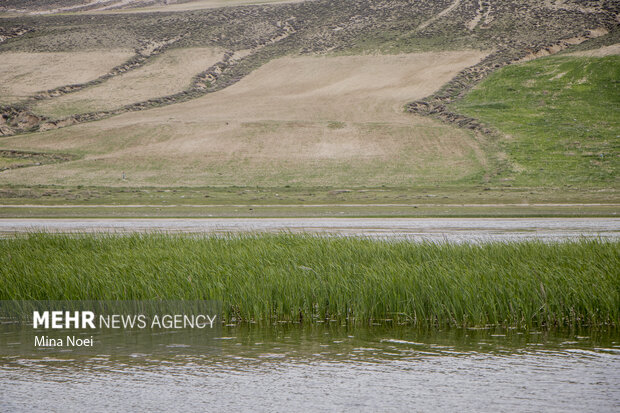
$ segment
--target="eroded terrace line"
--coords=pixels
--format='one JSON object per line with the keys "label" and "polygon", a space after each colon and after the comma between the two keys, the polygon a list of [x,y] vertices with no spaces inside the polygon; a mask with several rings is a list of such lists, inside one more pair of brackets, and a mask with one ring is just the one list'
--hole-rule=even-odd
{"label": "eroded terrace line", "polygon": [[22,105],[0,106],[0,136],[7,136],[25,132],[50,130],[85,122],[98,120],[119,114],[175,104],[194,99],[225,88],[237,82],[263,63],[288,52],[286,47],[277,52],[268,47],[282,42],[297,31],[293,25],[295,19],[294,15],[282,23],[274,36],[261,42],[246,54],[230,50],[225,52],[223,59],[195,76],[187,89],[176,93],[126,105],[117,109],[76,114],[61,119],[53,120],[31,112],[28,108],[28,103],[60,96],[100,84],[111,78],[141,67],[152,57],[161,53],[175,43],[183,38],[186,34],[161,43],[150,42],[138,51],[134,57],[124,64],[113,69],[105,75],[83,84],[64,86],[36,94]]}
{"label": "eroded terrace line", "polygon": [[[183,34],[174,38],[158,42],[151,41],[145,42],[143,46],[137,49],[135,55],[121,65],[115,67],[105,74],[93,80],[80,84],[64,85],[56,88],[38,92],[18,104],[0,106],[0,136],[7,136],[37,130],[37,126],[50,121],[47,117],[32,112],[29,107],[33,102],[53,98],[80,91],[100,84],[112,78],[142,67],[154,57],[162,53],[171,46],[187,35]],[[12,37],[22,35],[33,29],[21,29],[19,34]]]}
{"label": "eroded terrace line", "polygon": [[24,35],[35,30],[33,28],[29,28],[25,26],[20,25],[9,28],[4,28],[0,27],[0,44],[1,44],[11,39],[19,37]]}
{"label": "eroded terrace line", "polygon": [[7,170],[29,167],[58,163],[67,162],[78,158],[75,155],[59,153],[50,153],[13,150],[0,150],[0,159],[4,158],[12,160],[13,162],[4,166],[0,165],[0,172]]}
{"label": "eroded terrace line", "polygon": [[98,120],[124,113],[138,111],[180,103],[200,97],[223,89],[239,81],[262,63],[289,51],[284,47],[279,51],[271,51],[268,47],[280,43],[296,32],[296,30],[291,23],[296,17],[291,17],[280,27],[275,36],[264,41],[255,47],[246,55],[242,56],[231,50],[225,52],[223,59],[194,77],[189,88],[176,93],[126,105],[117,109],[106,111],[99,111],[73,115],[57,120],[44,120],[38,124],[38,131],[50,130],[85,122]]}
{"label": "eroded terrace line", "polygon": [[184,34],[174,38],[158,42],[151,41],[146,43],[135,51],[135,55],[122,64],[113,68],[108,72],[101,76],[88,82],[77,84],[66,85],[44,91],[37,92],[30,98],[26,101],[29,103],[33,101],[48,99],[79,91],[102,83],[107,80],[114,77],[142,67],[154,57],[162,53],[171,46],[188,35]]}
{"label": "eroded terrace line", "polygon": [[541,57],[553,55],[567,48],[604,35],[609,32],[605,27],[592,29],[573,37],[559,40],[549,43],[535,46],[531,45],[518,48],[502,48],[492,53],[477,64],[463,70],[437,92],[423,99],[406,104],[406,110],[411,113],[435,118],[447,123],[479,132],[485,135],[495,135],[496,131],[491,129],[475,118],[448,110],[448,105],[463,97],[475,86],[495,71],[508,65],[526,62]]}

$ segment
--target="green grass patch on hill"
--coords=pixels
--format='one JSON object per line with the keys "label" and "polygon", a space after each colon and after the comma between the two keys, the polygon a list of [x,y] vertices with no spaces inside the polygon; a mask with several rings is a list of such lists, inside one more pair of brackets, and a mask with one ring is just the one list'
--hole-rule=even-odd
{"label": "green grass patch on hill", "polygon": [[620,163],[620,55],[597,58],[559,56],[539,59],[523,64],[505,67],[492,75],[473,90],[461,101],[454,105],[456,110],[479,119],[495,127],[507,137],[501,144],[501,148],[507,155],[511,168],[502,172],[498,178],[518,186],[537,186],[556,187],[561,186],[602,187],[617,186]]}
{"label": "green grass patch on hill", "polygon": [[620,243],[607,241],[497,243],[476,245],[413,243],[402,241],[383,241],[355,238],[329,238],[304,235],[266,235],[213,237],[154,234],[124,236],[116,235],[55,235],[38,233],[0,239],[0,300],[86,300],[187,299],[221,300],[223,307],[223,317],[230,321],[353,321],[362,322],[392,320],[396,322],[436,326],[481,326],[489,324],[511,326],[619,325],[620,318]]}

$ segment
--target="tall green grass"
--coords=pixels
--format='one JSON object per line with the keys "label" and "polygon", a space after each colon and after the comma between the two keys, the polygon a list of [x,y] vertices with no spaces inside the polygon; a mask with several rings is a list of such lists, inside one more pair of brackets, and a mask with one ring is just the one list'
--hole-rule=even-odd
{"label": "tall green grass", "polygon": [[333,320],[363,322],[390,320],[421,325],[458,326],[502,325],[525,326],[620,325],[620,242],[590,240],[546,244],[539,242],[472,244],[438,244],[346,238],[331,238],[303,235],[258,235],[213,237],[156,234],[138,235],[55,235],[36,233],[0,240],[0,300],[73,300],[196,299],[221,300],[226,320],[261,321],[287,320],[304,322]]}

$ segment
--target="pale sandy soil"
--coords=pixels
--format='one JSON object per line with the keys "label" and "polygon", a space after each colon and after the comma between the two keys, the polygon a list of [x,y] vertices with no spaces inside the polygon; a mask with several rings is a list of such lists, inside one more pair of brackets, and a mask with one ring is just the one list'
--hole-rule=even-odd
{"label": "pale sandy soil", "polygon": [[[456,180],[481,172],[486,160],[481,144],[472,133],[432,120],[403,113],[403,104],[429,95],[449,80],[459,71],[478,62],[485,54],[478,51],[461,51],[395,55],[324,57],[288,57],[272,61],[229,88],[188,102],[146,111],[128,113],[108,119],[33,135],[5,139],[2,145],[16,149],[42,149],[84,153],[84,160],[0,173],[0,183],[50,183],[109,185],[262,185],[267,186],[291,184],[316,185],[406,185],[414,183],[430,183],[450,177]],[[127,173],[127,181],[120,180],[121,170]]]}
{"label": "pale sandy soil", "polygon": [[45,53],[5,52],[0,54],[0,103],[13,103],[29,96],[37,92],[69,84],[83,83],[96,78],[106,73],[114,67],[121,64],[132,56],[134,52],[127,50],[114,50],[112,51],[72,52],[60,53]]}
{"label": "pale sandy soil", "polygon": [[179,11],[196,10],[223,7],[230,7],[246,5],[258,5],[284,3],[297,3],[303,1],[313,1],[311,0],[193,0],[193,1],[182,3],[174,3],[170,1],[171,4],[163,5],[149,6],[137,8],[129,8],[120,10],[116,10],[113,12],[134,13],[147,12],[162,11],[166,12],[171,11]]}
{"label": "pale sandy soil", "polygon": [[99,85],[92,87],[54,99],[43,101],[33,107],[34,112],[53,117],[63,117],[71,114],[114,109],[125,105],[175,93],[188,87],[193,76],[207,69],[223,57],[223,52],[210,48],[190,48],[169,50],[154,58],[151,62],[140,68],[115,77]]}
{"label": "pale sandy soil", "polygon": [[311,0],[194,0],[178,3],[174,0],[168,0],[166,4],[148,5],[148,1],[144,0],[84,0],[83,2],[74,6],[70,6],[58,8],[39,8],[35,10],[26,8],[10,9],[4,9],[0,8],[0,12],[3,12],[8,15],[21,15],[25,14],[36,15],[42,15],[72,12],[80,12],[88,14],[97,13],[132,13],[155,12],[166,12],[196,10],[224,7],[230,7],[248,5],[258,5],[284,3],[295,3],[303,1],[313,1]]}
{"label": "pale sandy soil", "polygon": [[267,119],[317,121],[333,120],[359,122],[373,121],[394,122],[410,122],[412,118],[402,113],[402,106],[410,100],[423,98],[436,90],[449,80],[459,71],[478,62],[486,54],[478,51],[463,51],[459,52],[439,52],[395,55],[324,57],[289,57],[272,61],[248,76],[241,82],[215,94],[168,109],[169,113],[183,115],[186,119],[208,111],[211,120],[243,119],[247,122]]}
{"label": "pale sandy soil", "polygon": [[570,56],[593,57],[603,57],[613,55],[620,55],[620,43],[612,45],[606,46],[596,49],[584,51],[574,52],[565,55]]}

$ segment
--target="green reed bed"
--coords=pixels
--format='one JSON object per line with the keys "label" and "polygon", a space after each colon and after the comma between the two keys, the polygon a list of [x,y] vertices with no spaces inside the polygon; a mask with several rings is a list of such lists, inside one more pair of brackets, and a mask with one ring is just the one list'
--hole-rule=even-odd
{"label": "green reed bed", "polygon": [[128,235],[55,235],[38,233],[0,239],[0,300],[101,300],[170,299],[221,300],[224,319],[240,321],[295,321],[312,322],[333,320],[363,322],[392,322],[446,326],[451,325],[562,326],[585,325],[620,325],[620,242],[594,240],[554,243],[531,242],[476,244],[440,244],[299,235],[255,235],[212,237],[156,234]]}

